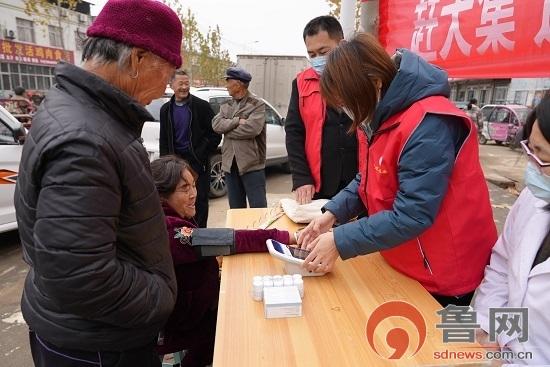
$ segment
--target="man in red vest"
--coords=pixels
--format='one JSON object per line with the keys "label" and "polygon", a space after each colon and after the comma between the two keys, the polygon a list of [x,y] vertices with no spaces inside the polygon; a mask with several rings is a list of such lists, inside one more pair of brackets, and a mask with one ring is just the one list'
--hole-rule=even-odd
{"label": "man in red vest", "polygon": [[341,110],[328,107],[320,94],[319,84],[328,53],[334,49],[343,38],[343,33],[340,23],[332,16],[321,16],[311,20],[304,29],[303,36],[312,67],[298,74],[292,85],[292,92],[285,124],[286,142],[296,200],[301,204],[309,203],[313,198],[331,198],[353,180],[357,172],[357,142],[355,132],[349,133],[352,122]]}

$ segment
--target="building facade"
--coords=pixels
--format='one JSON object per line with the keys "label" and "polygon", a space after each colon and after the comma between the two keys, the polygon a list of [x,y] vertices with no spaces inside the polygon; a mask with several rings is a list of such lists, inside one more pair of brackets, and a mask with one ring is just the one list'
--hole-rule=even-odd
{"label": "building facade", "polygon": [[479,105],[492,104],[517,104],[534,107],[538,104],[543,96],[550,94],[550,78],[515,78],[513,79],[489,79],[467,80],[454,79],[450,80],[451,88],[451,100],[461,103],[467,102],[472,98],[476,98]]}
{"label": "building facade", "polygon": [[6,98],[13,94],[13,89],[18,86],[25,88],[31,93],[43,93],[53,85],[53,70],[58,61],[62,60],[73,63],[80,63],[81,57],[81,46],[87,28],[92,21],[90,13],[90,4],[84,1],[80,2],[75,10],[53,7],[49,16],[28,15],[24,9],[24,2],[20,0],[0,0],[0,98]]}

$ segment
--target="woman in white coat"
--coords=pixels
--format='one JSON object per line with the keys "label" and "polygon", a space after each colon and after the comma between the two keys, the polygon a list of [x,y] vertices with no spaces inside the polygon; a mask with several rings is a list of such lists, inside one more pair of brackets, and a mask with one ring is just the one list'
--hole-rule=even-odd
{"label": "woman in white coat", "polygon": [[[502,350],[510,351],[509,362],[516,364],[543,365],[550,365],[550,177],[550,98],[544,98],[527,122],[524,135],[527,139],[521,143],[529,159],[525,177],[527,187],[522,192],[508,215],[504,229],[492,251],[490,263],[485,272],[485,277],[479,288],[473,303],[481,327],[485,332],[489,332],[489,308],[507,307],[528,309],[528,340],[520,342],[521,335],[514,334],[510,336],[504,331],[497,336],[497,341]],[[525,359],[525,352],[531,352],[532,359]]]}

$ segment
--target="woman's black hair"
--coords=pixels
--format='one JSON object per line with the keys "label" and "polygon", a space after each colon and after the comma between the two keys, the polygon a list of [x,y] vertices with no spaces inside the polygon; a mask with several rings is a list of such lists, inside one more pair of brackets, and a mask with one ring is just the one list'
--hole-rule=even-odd
{"label": "woman's black hair", "polygon": [[537,106],[530,114],[527,118],[524,126],[523,133],[523,139],[528,139],[532,131],[533,126],[535,121],[538,120],[538,125],[543,135],[548,142],[550,142],[550,96],[545,96]]}
{"label": "woman's black hair", "polygon": [[151,169],[154,183],[159,194],[162,199],[167,199],[176,189],[185,172],[189,171],[196,181],[197,176],[196,174],[187,161],[174,155],[167,155],[155,160],[151,164]]}

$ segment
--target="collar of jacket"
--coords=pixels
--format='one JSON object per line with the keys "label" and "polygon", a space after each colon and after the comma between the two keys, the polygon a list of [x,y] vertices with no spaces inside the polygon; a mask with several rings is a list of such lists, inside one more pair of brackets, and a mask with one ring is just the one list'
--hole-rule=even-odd
{"label": "collar of jacket", "polygon": [[[189,93],[188,97],[187,101],[188,100],[187,104],[189,107],[190,109],[192,106],[192,104],[194,96],[193,95]],[[171,107],[174,103],[175,105],[175,93],[170,99],[170,105]]]}
{"label": "collar of jacket", "polygon": [[125,93],[94,74],[74,65],[63,62],[59,62],[55,68],[55,76],[58,86],[67,91],[69,94],[78,99],[83,103],[96,103],[106,112],[111,115],[115,119],[126,125],[140,136],[145,121],[153,121],[154,119],[147,110],[136,101]]}
{"label": "collar of jacket", "polygon": [[232,105],[236,103],[243,103],[242,105],[246,104],[246,100],[251,96],[253,95],[251,93],[248,89],[246,93],[241,100],[238,100],[233,97],[232,98],[228,103],[230,103],[230,105]]}
{"label": "collar of jacket", "polygon": [[176,220],[181,221],[185,224],[183,225],[191,228],[195,228],[198,226],[197,225],[193,219],[183,218],[168,204],[165,202],[162,203],[162,208],[165,215],[167,221],[173,221],[173,219],[178,219]]}
{"label": "collar of jacket", "polygon": [[303,71],[304,78],[307,80],[315,80],[320,81],[320,77],[315,70],[311,67]]}

